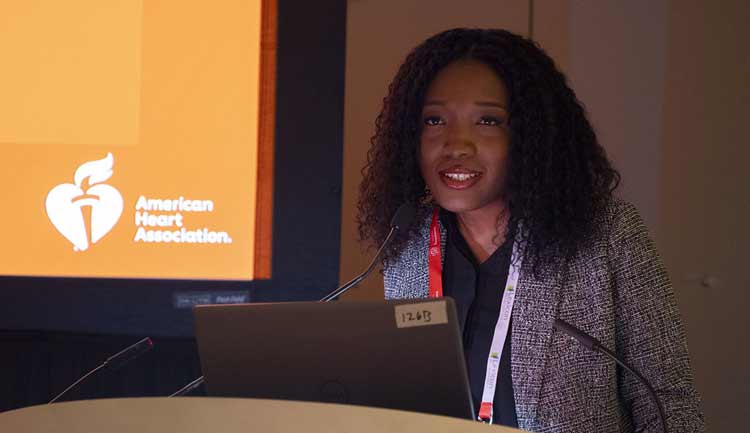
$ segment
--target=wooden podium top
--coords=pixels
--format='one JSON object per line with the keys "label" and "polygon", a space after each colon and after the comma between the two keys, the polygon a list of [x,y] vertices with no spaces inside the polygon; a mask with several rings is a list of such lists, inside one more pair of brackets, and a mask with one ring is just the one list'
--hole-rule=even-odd
{"label": "wooden podium top", "polygon": [[0,413],[0,432],[27,433],[105,433],[161,433],[168,432],[195,433],[220,432],[224,433],[247,432],[275,433],[280,432],[381,432],[398,433],[415,432],[510,433],[520,431],[512,428],[485,425],[477,422],[441,416],[386,409],[336,404],[257,399],[190,397],[176,398],[133,398],[78,401],[36,406]]}

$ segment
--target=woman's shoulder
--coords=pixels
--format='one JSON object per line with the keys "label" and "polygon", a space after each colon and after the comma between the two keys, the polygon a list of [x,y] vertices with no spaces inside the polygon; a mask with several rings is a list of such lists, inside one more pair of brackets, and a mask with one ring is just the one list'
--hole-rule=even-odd
{"label": "woman's shoulder", "polygon": [[609,201],[602,213],[602,218],[599,219],[599,230],[595,231],[606,236],[610,243],[617,243],[630,238],[637,237],[650,238],[649,231],[641,215],[636,206],[622,198],[613,196]]}
{"label": "woman's shoulder", "polygon": [[609,257],[614,260],[627,250],[638,248],[653,250],[654,246],[648,229],[636,206],[621,198],[613,196],[606,205],[602,207],[595,219],[587,238],[583,240],[568,265],[574,268],[578,266],[588,267],[593,259],[599,257]]}

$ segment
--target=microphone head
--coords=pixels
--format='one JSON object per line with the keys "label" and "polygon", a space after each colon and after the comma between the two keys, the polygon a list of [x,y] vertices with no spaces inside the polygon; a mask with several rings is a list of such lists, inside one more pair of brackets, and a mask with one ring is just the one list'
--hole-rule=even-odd
{"label": "microphone head", "polygon": [[570,324],[560,319],[555,319],[553,323],[554,328],[566,334],[570,337],[576,340],[581,344],[591,350],[599,350],[597,349],[601,344],[595,338],[589,335]]}
{"label": "microphone head", "polygon": [[400,231],[409,227],[412,223],[416,216],[417,211],[416,206],[412,203],[404,203],[397,209],[393,216],[391,220],[390,225],[395,231]]}

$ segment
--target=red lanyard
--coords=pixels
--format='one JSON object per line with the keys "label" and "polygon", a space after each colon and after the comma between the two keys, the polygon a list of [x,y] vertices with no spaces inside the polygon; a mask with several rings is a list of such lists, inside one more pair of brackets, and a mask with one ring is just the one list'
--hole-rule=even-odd
{"label": "red lanyard", "polygon": [[433,214],[430,232],[430,241],[428,254],[429,272],[429,294],[431,298],[438,298],[443,296],[442,279],[442,258],[440,234],[438,220],[439,208],[435,207]]}

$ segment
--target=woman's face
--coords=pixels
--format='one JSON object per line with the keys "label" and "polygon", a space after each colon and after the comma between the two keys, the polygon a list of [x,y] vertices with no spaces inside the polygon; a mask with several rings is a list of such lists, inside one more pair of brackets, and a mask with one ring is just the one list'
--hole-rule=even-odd
{"label": "woman's face", "polygon": [[440,206],[452,212],[461,213],[481,210],[502,209],[509,148],[509,132],[507,127],[508,109],[508,98],[505,86],[497,74],[485,64],[474,60],[461,60],[450,64],[440,71],[428,88],[422,112],[422,130],[420,138],[420,167],[422,175],[434,198]]}

